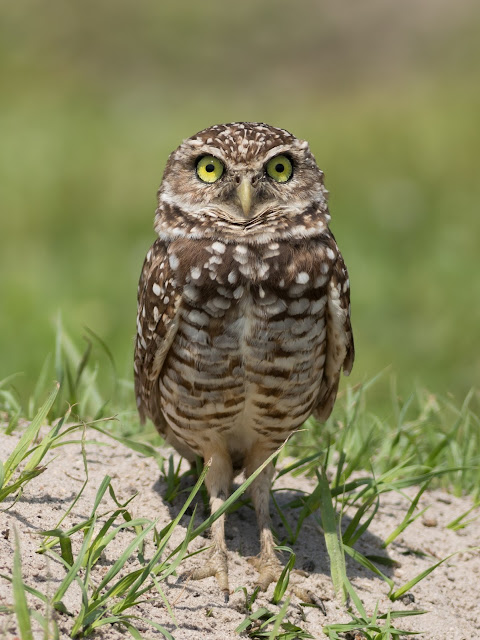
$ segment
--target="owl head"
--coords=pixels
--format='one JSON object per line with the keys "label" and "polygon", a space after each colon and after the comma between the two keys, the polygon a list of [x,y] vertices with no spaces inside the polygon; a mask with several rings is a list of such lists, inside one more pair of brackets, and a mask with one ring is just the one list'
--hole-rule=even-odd
{"label": "owl head", "polygon": [[317,166],[307,142],[298,139],[287,131],[266,124],[237,122],[212,126],[187,139],[170,155],[158,194],[159,202],[157,218],[167,209],[176,211],[179,227],[184,227],[187,221],[204,221],[206,216],[213,224],[218,220],[225,225],[243,226],[273,215],[289,216],[311,207],[316,202],[325,213],[327,193],[323,184],[323,173]]}

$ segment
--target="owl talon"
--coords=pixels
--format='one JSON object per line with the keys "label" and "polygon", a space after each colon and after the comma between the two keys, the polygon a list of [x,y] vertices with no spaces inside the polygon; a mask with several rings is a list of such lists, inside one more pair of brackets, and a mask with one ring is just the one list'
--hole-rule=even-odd
{"label": "owl talon", "polygon": [[261,591],[266,591],[271,583],[278,581],[278,580],[283,569],[282,565],[275,555],[266,557],[260,554],[259,556],[249,557],[247,561],[256,568],[259,573],[255,586],[260,588]]}
{"label": "owl talon", "polygon": [[312,604],[318,607],[323,615],[327,616],[327,612],[324,603],[321,598],[308,589],[303,588],[298,585],[293,584],[290,590],[302,603]]}
{"label": "owl talon", "polygon": [[201,580],[210,577],[215,577],[220,588],[224,595],[225,602],[229,602],[230,587],[229,589],[227,552],[215,551],[205,565],[196,568],[191,571],[188,578],[195,580]]}
{"label": "owl talon", "polygon": [[[277,582],[283,569],[283,566],[276,556],[270,556],[266,557],[261,555],[248,558],[247,561],[258,570],[259,574],[255,586],[260,588],[261,591],[266,591],[271,583]],[[296,596],[301,602],[316,605],[325,616],[326,612],[325,606],[321,598],[308,589],[306,589],[295,583],[295,578],[308,576],[307,572],[294,569],[290,575],[290,585],[288,592]]]}

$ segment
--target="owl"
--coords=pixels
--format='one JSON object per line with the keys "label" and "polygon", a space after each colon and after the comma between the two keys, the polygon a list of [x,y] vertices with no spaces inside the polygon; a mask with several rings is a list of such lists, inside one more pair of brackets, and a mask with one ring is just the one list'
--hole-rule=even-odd
{"label": "owl", "polygon": [[[285,130],[264,124],[240,122],[211,126],[183,142],[169,157],[159,191],[154,226],[157,237],[145,258],[138,289],[137,331],[134,362],[136,400],[141,419],[150,418],[163,437],[183,456],[192,462],[197,455],[211,463],[205,481],[213,513],[227,500],[233,477],[241,471],[250,476],[311,414],[325,422],[335,403],[341,369],[348,376],[354,362],[354,346],[350,319],[349,282],[346,266],[328,225],[330,219],[323,177],[307,144]],[[281,568],[270,526],[269,497],[273,469],[270,463],[249,487],[260,533],[260,552],[253,563],[259,571],[258,584],[262,590],[278,578]],[[211,526],[212,547],[208,560],[191,574],[195,580],[214,575],[227,601],[229,588],[224,515]]]}

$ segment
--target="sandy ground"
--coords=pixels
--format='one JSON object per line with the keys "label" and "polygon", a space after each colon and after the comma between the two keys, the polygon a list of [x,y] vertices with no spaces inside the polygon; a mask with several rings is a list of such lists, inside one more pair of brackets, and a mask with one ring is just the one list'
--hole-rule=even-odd
{"label": "sandy ground", "polygon": [[[480,554],[467,548],[480,544],[478,521],[457,532],[446,529],[445,525],[472,505],[470,499],[454,497],[438,490],[423,494],[419,507],[430,507],[425,515],[416,521],[384,551],[380,543],[401,522],[409,504],[407,499],[397,494],[384,495],[380,509],[366,534],[358,541],[356,548],[364,554],[387,555],[398,564],[394,568],[380,567],[399,587],[441,558],[463,549],[412,589],[413,598],[391,604],[386,596],[388,588],[384,581],[348,560],[348,575],[370,614],[378,599],[380,611],[426,609],[429,613],[400,620],[396,623],[402,629],[421,632],[419,637],[431,640],[465,640],[480,637]],[[28,484],[21,500],[0,515],[0,573],[11,575],[14,545],[14,527],[19,531],[24,579],[27,584],[47,594],[53,594],[66,573],[64,567],[54,559],[35,553],[41,539],[37,531],[54,527],[80,489],[84,478],[80,445],[71,444],[56,451],[57,457],[44,473]],[[141,516],[167,523],[178,513],[182,503],[181,496],[171,506],[162,499],[165,489],[156,462],[106,438],[92,433],[91,438],[105,442],[106,446],[88,445],[89,482],[82,497],[61,527],[65,529],[88,517],[99,485],[106,474],[110,475],[118,498],[123,500],[138,492],[130,507],[133,517]],[[229,604],[225,604],[213,578],[197,582],[180,582],[176,576],[169,576],[164,591],[174,609],[178,628],[173,623],[161,599],[137,606],[136,612],[165,626],[177,640],[227,639],[240,637],[234,630],[246,617],[243,592],[232,593]],[[301,584],[324,599],[326,615],[316,608],[300,607],[298,599],[292,595],[288,619],[311,633],[314,638],[325,638],[321,628],[326,624],[350,621],[349,617],[334,599],[328,572],[328,561],[322,535],[314,518],[306,520],[294,548],[297,555],[296,567],[310,572]],[[227,518],[227,538],[231,589],[241,586],[253,590],[256,574],[245,558],[259,551],[258,535],[253,510],[244,506]],[[126,532],[113,541],[92,571],[92,580],[97,583],[126,546],[130,534]],[[281,503],[289,502],[298,490],[313,490],[312,480],[285,476],[275,484],[289,489],[275,494]],[[0,613],[0,638],[13,638],[17,632],[15,617]],[[63,600],[69,610],[79,612],[80,591],[73,583]],[[94,637],[110,640],[128,637],[123,629],[105,625]],[[2,460],[13,449],[19,436],[0,436],[0,450]],[[0,577],[0,604],[12,603],[11,584]],[[72,623],[68,615],[56,614],[62,638],[68,638]],[[266,606],[274,612],[280,608],[270,603],[273,590],[271,585],[268,592],[259,596],[253,607]],[[189,518],[186,514],[175,531],[170,547],[182,541]],[[184,561],[182,567],[186,570],[205,560],[205,554]],[[163,637],[150,627],[139,625],[144,637]],[[193,540],[190,551],[208,545],[208,537]],[[107,493],[99,510],[103,512],[114,506]],[[273,514],[275,530],[282,536],[283,526],[278,516]],[[30,606],[42,611],[43,606],[37,599],[29,597]],[[293,524],[299,512],[289,508],[287,515]],[[74,536],[74,553],[81,545],[81,535]],[[206,516],[200,501],[198,523]],[[146,549],[146,557],[154,551],[151,543]],[[128,569],[135,568],[136,559],[132,557]],[[415,495],[415,487],[405,494]],[[34,637],[43,637],[38,629]]]}

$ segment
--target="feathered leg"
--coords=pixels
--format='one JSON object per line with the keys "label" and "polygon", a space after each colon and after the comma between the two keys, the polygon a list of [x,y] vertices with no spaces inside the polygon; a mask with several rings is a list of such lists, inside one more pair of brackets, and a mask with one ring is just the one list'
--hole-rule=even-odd
{"label": "feathered leg", "polygon": [[[224,529],[225,525],[225,514],[221,515],[213,524],[211,528],[212,549],[208,561],[202,566],[197,568],[191,573],[191,577],[196,580],[208,577],[215,577],[227,601],[229,597],[229,590],[227,552]],[[212,514],[223,505],[227,498],[230,490],[233,474],[232,462],[227,451],[219,447],[217,442],[214,452],[206,451],[203,459],[212,463],[205,479],[205,484],[210,497],[210,507]]]}
{"label": "feathered leg", "polygon": [[[269,510],[269,503],[271,482],[274,470],[273,465],[270,463],[253,482],[250,488],[250,493],[256,514],[260,537],[260,554],[249,560],[259,572],[257,583],[261,590],[266,590],[270,583],[277,580],[282,569],[282,565],[274,549],[275,543],[271,529],[271,522]],[[246,471],[248,476],[252,474],[265,460],[272,452],[264,450],[257,445],[251,451],[246,461]]]}
{"label": "feathered leg", "polygon": [[[250,559],[251,564],[256,568],[259,573],[257,584],[263,592],[271,583],[278,581],[283,568],[275,548],[275,543],[271,529],[271,521],[269,509],[269,503],[271,483],[274,471],[273,465],[270,463],[253,482],[249,489],[256,513],[260,536],[260,554]],[[324,604],[317,595],[297,584],[299,577],[306,573],[295,570],[291,573],[290,592],[294,593],[301,601],[315,604],[324,611]],[[257,445],[250,453],[246,463],[247,474],[251,475],[266,459],[273,452],[261,450]]]}

